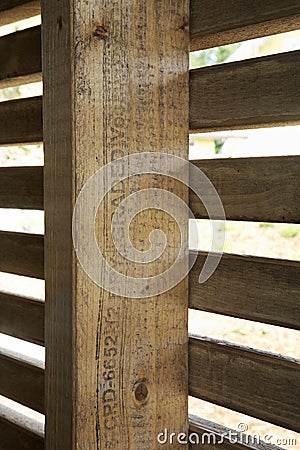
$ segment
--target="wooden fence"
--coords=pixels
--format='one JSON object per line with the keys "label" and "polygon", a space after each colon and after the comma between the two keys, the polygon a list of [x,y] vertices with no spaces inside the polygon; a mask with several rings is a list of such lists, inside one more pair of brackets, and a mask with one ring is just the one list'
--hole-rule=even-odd
{"label": "wooden fence", "polygon": [[[0,271],[46,280],[46,302],[0,292],[0,332],[46,347],[46,369],[27,358],[5,351],[0,352],[0,394],[46,415],[45,443],[33,420],[4,406],[0,407],[0,449],[6,449],[109,449],[141,449],[171,448],[157,443],[157,434],[166,428],[175,433],[197,432],[199,436],[208,431],[218,435],[226,430],[201,418],[191,417],[188,426],[187,394],[291,430],[300,431],[299,362],[290,358],[193,335],[187,334],[187,312],[189,308],[300,330],[300,301],[299,262],[225,254],[216,272],[204,285],[199,285],[198,276],[207,255],[201,251],[189,276],[169,291],[153,298],[121,298],[105,291],[91,281],[77,260],[72,243],[72,214],[77,196],[91,175],[110,161],[141,151],[167,152],[188,160],[188,133],[294,124],[300,123],[300,52],[296,51],[192,70],[188,68],[189,49],[194,51],[300,28],[300,1],[194,0],[167,1],[161,0],[107,2],[103,0],[42,2],[21,0],[3,0],[0,6],[0,26],[42,13],[42,24],[0,37],[0,88],[43,80],[44,96],[0,102],[0,146],[44,142],[45,167],[0,167],[0,208],[46,210],[46,236],[0,231]],[[300,223],[299,156],[193,161],[213,182],[220,195],[227,218],[231,220]],[[108,235],[111,215],[124,196],[144,187],[162,187],[154,176],[148,176],[118,191],[99,213],[95,232],[113,259],[116,252]],[[147,240],[154,218],[140,217],[133,227],[141,243]],[[155,227],[162,227],[174,248],[179,246],[179,237],[159,212],[155,217]],[[207,212],[196,195],[190,192],[189,203],[196,218],[207,218]],[[166,187],[187,202],[188,188],[172,180]],[[234,444],[226,440],[221,446],[226,449],[270,448],[265,445]],[[130,269],[128,263],[119,266],[125,272]],[[189,220],[182,210],[181,220]],[[157,269],[163,269],[165,263],[159,262]],[[206,443],[200,448],[214,448]],[[182,448],[177,442],[172,448]]]}

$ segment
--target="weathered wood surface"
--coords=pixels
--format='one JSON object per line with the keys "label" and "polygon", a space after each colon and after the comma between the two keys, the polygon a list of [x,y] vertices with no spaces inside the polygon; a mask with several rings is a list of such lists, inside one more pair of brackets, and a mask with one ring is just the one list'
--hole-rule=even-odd
{"label": "weathered wood surface", "polygon": [[37,362],[10,352],[0,349],[0,363],[1,367],[0,376],[0,394],[41,413],[44,413],[44,371],[42,365],[43,364],[35,365]]}
{"label": "weathered wood surface", "polygon": [[[248,128],[299,123],[300,109],[300,51],[281,54],[193,70],[190,73],[190,131],[210,131],[224,129]],[[25,99],[0,103],[0,118],[3,125],[0,136],[0,144],[6,144],[42,141],[42,118],[41,97]]]}
{"label": "weathered wood surface", "polygon": [[42,97],[32,97],[18,100],[13,100],[2,102],[0,104],[0,121],[1,125],[0,132],[0,145],[14,144],[37,143],[43,141],[42,124]]}
{"label": "weathered wood surface", "polygon": [[298,361],[285,357],[242,347],[221,341],[195,336],[191,336],[189,343],[189,394],[193,396],[280,426],[295,431],[300,431],[299,417],[300,413],[299,397],[300,393],[300,365]]}
{"label": "weathered wood surface", "polygon": [[37,27],[30,28],[10,34],[4,36],[0,38],[0,88],[2,89],[6,87],[25,84],[32,82],[41,81],[41,73],[42,69],[41,64],[41,26],[35,26]]}
{"label": "weathered wood surface", "polygon": [[[203,171],[215,187],[221,199],[228,220],[240,220],[274,222],[300,223],[300,186],[299,182],[300,168],[300,156],[283,156],[278,157],[232,158],[222,158],[214,160],[206,160],[192,161],[194,165]],[[190,191],[189,204],[196,218],[208,218],[207,211],[197,195]],[[194,180],[191,174],[191,182],[193,186],[198,185],[201,190],[201,179]],[[221,217],[212,217],[217,220]]]}
{"label": "weathered wood surface", "polygon": [[[91,281],[76,260],[72,251],[71,221],[75,198],[84,184],[95,171],[110,161],[132,153],[148,151],[170,152],[187,159],[188,145],[188,1],[173,2],[162,0],[109,2],[102,0],[83,2],[68,1],[52,2],[46,0],[42,3],[44,40],[43,59],[44,93],[45,190],[46,230],[52,230],[46,236],[46,381],[47,415],[46,445],[51,448],[143,449],[157,449],[157,432],[165,427],[177,431],[187,429],[187,281],[182,282],[171,291],[156,298],[140,299],[124,299],[102,290]],[[110,236],[111,216],[121,199],[138,188],[138,179],[121,186],[121,191],[110,195],[106,207],[99,210],[96,232],[100,247],[105,243],[110,260],[121,272],[130,273],[130,262],[118,259]],[[140,250],[147,248],[151,222],[165,231],[171,248],[178,248],[180,237],[174,230],[173,222],[157,211],[151,219],[148,213],[139,215],[133,227],[133,235]],[[184,187],[169,179],[165,187],[187,201],[188,192]],[[136,274],[158,272],[165,266],[159,261],[155,267],[138,268]],[[161,187],[155,178],[148,176],[143,187]]]}
{"label": "weathered wood surface", "polygon": [[[223,426],[199,417],[190,414],[189,420],[190,441],[192,441],[189,446],[190,449],[195,449],[197,448],[205,450],[211,450],[215,444],[215,446],[224,450],[244,450],[248,449],[257,450],[281,450],[281,448],[277,446],[268,444],[262,441],[258,442],[257,436],[250,436],[240,432]],[[194,433],[199,437],[200,446],[197,443],[197,439]]]}
{"label": "weathered wood surface", "polygon": [[288,261],[276,259],[223,254],[222,259],[217,269],[211,278],[203,284],[199,284],[198,279],[207,256],[206,252],[199,252],[196,262],[189,274],[189,308],[236,317],[244,319],[300,330],[300,263],[296,261]]}
{"label": "weathered wood surface", "polygon": [[190,128],[193,132],[262,127],[295,124],[300,123],[300,50],[291,52],[279,54],[191,70],[190,75]]}
{"label": "weathered wood surface", "polygon": [[300,27],[300,5],[298,0],[291,0],[287,1],[277,0],[268,1],[254,0],[250,2],[247,0],[191,0],[191,51],[223,45],[289,31],[299,29]]}
{"label": "weathered wood surface", "polygon": [[44,444],[43,431],[41,423],[3,404],[0,399],[0,441],[2,450],[40,450],[44,449]]}
{"label": "weathered wood surface", "polygon": [[44,450],[44,439],[37,435],[14,424],[9,421],[4,419],[0,415],[0,432],[1,448],[4,450],[18,449],[19,450]]}
{"label": "weathered wood surface", "polygon": [[0,231],[0,246],[1,250],[0,255],[0,271],[36,278],[44,278],[44,237],[41,235],[28,234],[22,233],[8,232]]}
{"label": "weathered wood surface", "polygon": [[0,167],[0,208],[10,208],[22,209],[43,210],[43,167],[39,166],[34,167]]}
{"label": "weathered wood surface", "polygon": [[0,332],[21,339],[41,345],[44,343],[44,303],[35,299],[25,297],[21,297],[4,292],[0,292]]}
{"label": "weathered wood surface", "polygon": [[26,19],[40,14],[40,0],[1,0],[0,9],[0,26],[7,25],[7,24]]}
{"label": "weathered wood surface", "polygon": [[3,419],[0,415],[0,434],[1,448],[4,450],[10,450],[14,449],[19,450],[44,450],[44,439],[41,437],[10,422],[10,421]]}

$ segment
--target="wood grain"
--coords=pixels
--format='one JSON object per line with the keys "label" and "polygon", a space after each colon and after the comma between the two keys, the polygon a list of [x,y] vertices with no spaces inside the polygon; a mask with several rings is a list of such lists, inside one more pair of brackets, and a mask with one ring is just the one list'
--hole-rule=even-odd
{"label": "wood grain", "polygon": [[27,83],[41,81],[41,73],[42,69],[41,64],[41,29],[40,25],[35,27],[9,34],[0,38],[0,88],[2,89],[6,87],[25,84]]}
{"label": "wood grain", "polygon": [[[175,431],[187,430],[187,284],[186,280],[171,291],[157,298],[140,299],[120,298],[101,289],[90,281],[72,253],[71,223],[74,201],[84,184],[95,171],[110,161],[135,152],[166,151],[188,159],[188,1],[150,0],[146,2],[93,0],[89,2],[63,1],[53,3],[46,0],[42,3],[44,43],[43,53],[44,97],[46,249],[46,400],[47,419],[46,442],[49,448],[65,449],[86,448],[124,450],[157,449],[157,432],[166,426]],[[120,191],[110,194],[104,207],[100,207],[95,229],[100,248],[105,248],[110,259],[122,273],[131,272],[130,262],[119,259],[110,235],[111,217],[116,207],[125,196],[141,187],[140,178],[123,184]],[[164,228],[171,248],[178,249],[180,238],[174,231],[175,224],[159,212],[149,218],[149,214],[139,216],[132,229],[141,251],[148,246],[148,238],[152,225]],[[187,201],[187,189],[169,179],[164,187]],[[143,187],[157,187],[155,177],[143,177]],[[145,274],[163,268],[159,261],[156,268],[143,269]],[[104,267],[99,267],[106,278]],[[143,272],[139,266],[137,276]]]}
{"label": "wood grain", "polygon": [[[300,187],[299,183],[300,165],[300,156],[283,156],[278,157],[232,158],[225,158],[213,160],[206,160],[192,161],[210,180],[216,189],[223,204],[227,220],[240,220],[268,222],[300,223]],[[208,218],[207,212],[203,204],[194,192],[190,190],[189,205],[196,218]],[[191,184],[198,187],[201,193],[201,179],[194,179],[191,173]],[[220,219],[220,217],[211,217],[215,219]],[[213,196],[211,202],[213,203]]]}
{"label": "wood grain", "polygon": [[0,231],[0,246],[1,250],[0,255],[0,271],[36,278],[44,279],[44,238],[42,235],[8,232]]}
{"label": "wood grain", "polygon": [[[223,450],[244,450],[248,449],[263,450],[283,450],[275,445],[271,445],[264,442],[262,440],[258,443],[258,439],[245,434],[237,431],[223,426],[196,416],[190,415],[189,418],[189,423],[190,439],[192,442],[189,447],[191,449],[196,449],[211,450],[213,444]],[[198,445],[194,435],[190,436],[194,433],[199,437],[200,444]],[[210,440],[208,439],[210,434]],[[239,441],[236,444],[235,441]]]}
{"label": "wood grain", "polygon": [[0,26],[26,19],[40,14],[40,0],[2,0],[0,6]]}
{"label": "wood grain", "polygon": [[191,0],[191,51],[223,45],[289,31],[299,29],[300,27],[300,6],[298,0],[291,0],[284,2],[277,0],[268,1],[254,0],[250,2],[247,0]]}
{"label": "wood grain", "polygon": [[21,339],[41,345],[44,343],[44,303],[35,299],[26,297],[21,297],[4,292],[0,292],[0,332]]}
{"label": "wood grain", "polygon": [[194,132],[198,132],[231,129],[237,129],[298,124],[300,120],[300,50],[291,52],[224,64],[192,70],[190,74],[190,129]]}
{"label": "wood grain", "polygon": [[44,449],[44,440],[38,436],[12,424],[11,422],[5,420],[0,417],[0,436],[2,449],[5,450],[15,449],[22,450],[40,450]]}
{"label": "wood grain", "polygon": [[1,448],[4,450],[18,449],[19,450],[44,450],[44,439],[38,436],[33,433],[29,432],[21,427],[19,427],[12,423],[0,417],[0,432]]}
{"label": "wood grain", "polygon": [[199,252],[196,262],[189,274],[189,308],[215,313],[299,330],[300,326],[300,263],[296,261],[288,261],[276,259],[223,254],[222,259],[217,269],[211,278],[203,284],[199,284],[198,279],[207,256],[205,252]]}
{"label": "wood grain", "polygon": [[0,434],[1,450],[40,450],[44,449],[44,441],[43,434],[40,423],[33,419],[25,415],[20,413],[14,409],[5,405],[0,403]]}
{"label": "wood grain", "polygon": [[1,125],[0,134],[0,145],[14,144],[37,143],[43,141],[42,124],[42,97],[32,97],[18,100],[13,100],[2,102],[0,104],[0,121]]}
{"label": "wood grain", "polygon": [[38,366],[33,364],[33,362],[29,358],[21,357],[13,353],[0,349],[0,363],[1,367],[0,376],[0,394],[41,413],[44,413],[44,371],[42,365]]}
{"label": "wood grain", "polygon": [[300,393],[299,383],[300,373],[299,369],[300,365],[299,361],[269,353],[246,348],[225,342],[191,335],[189,345],[189,395],[202,399],[282,427],[296,431],[300,430],[299,422],[300,408],[298,400]]}
{"label": "wood grain", "polygon": [[0,208],[10,208],[23,209],[42,210],[43,208],[43,167],[39,166],[33,167],[0,167]]}

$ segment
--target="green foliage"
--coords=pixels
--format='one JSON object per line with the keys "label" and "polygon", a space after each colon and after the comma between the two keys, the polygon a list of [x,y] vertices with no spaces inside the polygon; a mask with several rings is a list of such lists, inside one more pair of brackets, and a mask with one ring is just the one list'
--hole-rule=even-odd
{"label": "green foliage", "polygon": [[274,224],[273,223],[261,222],[263,223],[259,223],[259,227],[262,228],[274,228]]}
{"label": "green foliage", "polygon": [[9,100],[19,98],[21,95],[21,89],[18,85],[17,87],[11,87],[5,88],[2,90],[0,90],[0,98],[4,100]]}
{"label": "green foliage", "polygon": [[[28,146],[16,145],[17,146],[0,147],[0,165],[8,166],[13,165],[13,166],[22,165],[43,165],[43,149],[41,145],[32,145]],[[36,85],[39,83],[35,83],[27,85],[11,87],[0,89],[0,101],[12,100],[29,95],[36,95],[40,93],[36,90],[40,88]],[[31,93],[29,90],[30,88],[32,91]]]}
{"label": "green foliage", "polygon": [[216,221],[216,222],[218,226],[217,230],[221,232],[225,231],[226,225],[226,221],[223,221],[219,220],[221,221]]}
{"label": "green foliage", "polygon": [[296,237],[299,233],[299,228],[300,227],[291,225],[281,232],[281,236],[285,238],[292,238]]}
{"label": "green foliage", "polygon": [[[190,69],[203,67],[211,65],[219,64],[225,62],[229,56],[231,56],[240,45],[241,44],[232,44],[230,45],[222,46],[200,51],[194,52],[190,54]],[[221,139],[219,140],[215,140],[215,154],[220,154],[223,145],[225,141]]]}
{"label": "green foliage", "polygon": [[215,154],[220,154],[221,152],[222,147],[225,141],[224,139],[219,139],[214,141],[215,145]]}
{"label": "green foliage", "polygon": [[231,232],[236,230],[236,223],[233,221],[226,221],[225,224],[225,228],[226,232]]}
{"label": "green foliage", "polygon": [[190,54],[190,69],[195,68],[206,67],[204,66],[219,64],[225,62],[235,51],[241,44],[232,44],[230,45],[216,47],[211,49],[194,52]]}
{"label": "green foliage", "polygon": [[237,328],[235,329],[234,329],[231,331],[232,333],[239,334],[244,336],[249,334],[248,330],[241,328]]}
{"label": "green foliage", "polygon": [[268,334],[268,331],[267,331],[263,328],[260,326],[246,326],[245,328],[241,327],[231,330],[232,333],[239,334],[245,336],[249,335],[252,333],[259,335],[264,335]]}

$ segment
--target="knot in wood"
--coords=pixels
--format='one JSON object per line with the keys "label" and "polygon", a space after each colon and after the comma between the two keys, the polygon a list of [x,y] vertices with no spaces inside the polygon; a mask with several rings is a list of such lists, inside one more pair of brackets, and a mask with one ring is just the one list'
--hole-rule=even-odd
{"label": "knot in wood", "polygon": [[101,39],[107,38],[108,32],[102,25],[97,25],[94,31],[93,35],[98,38]]}
{"label": "knot in wood", "polygon": [[134,393],[135,399],[137,402],[142,404],[146,402],[148,398],[149,391],[148,390],[147,383],[146,385],[145,381],[140,381],[142,382],[138,382],[135,386]]}

